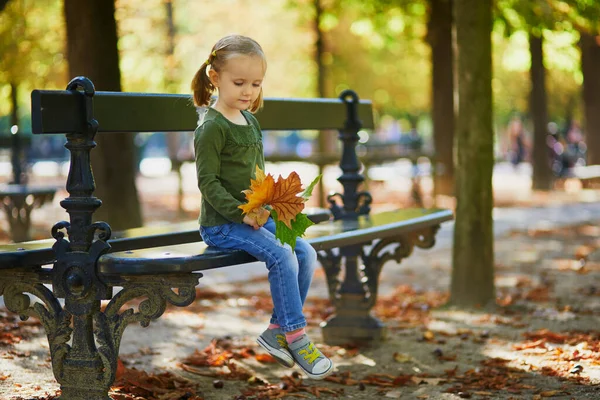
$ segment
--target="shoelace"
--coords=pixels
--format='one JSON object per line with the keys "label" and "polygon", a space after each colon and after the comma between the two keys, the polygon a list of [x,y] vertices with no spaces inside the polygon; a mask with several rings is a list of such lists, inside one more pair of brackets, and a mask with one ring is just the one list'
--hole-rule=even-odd
{"label": "shoelace", "polygon": [[311,364],[317,360],[321,355],[320,351],[314,347],[314,345],[311,341],[308,346],[308,350],[304,349],[299,351],[298,354],[303,355],[304,360],[307,360],[308,364]]}
{"label": "shoelace", "polygon": [[288,348],[287,342],[285,336],[280,334],[277,334],[276,337],[277,342],[281,348]]}

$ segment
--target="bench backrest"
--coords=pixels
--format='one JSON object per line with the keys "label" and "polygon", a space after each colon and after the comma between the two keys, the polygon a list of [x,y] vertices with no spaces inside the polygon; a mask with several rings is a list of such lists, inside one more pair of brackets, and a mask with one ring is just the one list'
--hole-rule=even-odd
{"label": "bench backrest", "polygon": [[[93,96],[93,109],[94,117],[99,123],[98,132],[157,132],[194,131],[198,121],[198,115],[189,95],[106,92],[98,91]],[[342,129],[347,118],[346,104],[341,99],[290,99],[266,98],[263,109],[256,114],[263,130],[311,130]],[[85,96],[81,91],[35,90],[32,93],[32,129],[34,134],[50,134],[82,132],[86,126],[85,113]],[[374,128],[372,105],[370,101],[360,100],[357,109],[363,130]]]}
{"label": "bench backrest", "polygon": [[[32,95],[32,130],[34,134],[66,134],[66,146],[71,153],[71,165],[66,187],[71,197],[60,203],[72,217],[76,215],[77,223],[59,222],[52,229],[54,237],[60,240],[64,228],[68,229],[71,248],[76,251],[88,249],[93,239],[93,232],[98,231],[100,236],[110,239],[110,226],[104,222],[91,224],[93,212],[101,204],[101,200],[93,197],[94,183],[90,160],[90,152],[93,147],[95,134],[105,132],[166,132],[195,130],[198,120],[197,111],[189,95],[154,94],[113,92],[96,92],[92,82],[84,77],[75,77],[67,86],[67,90],[33,90]],[[336,129],[343,144],[340,165],[343,173],[339,180],[344,188],[343,193],[335,193],[329,196],[330,209],[335,219],[353,219],[369,213],[372,199],[368,192],[358,192],[357,187],[363,180],[355,149],[359,136],[358,129],[374,127],[371,101],[360,101],[354,91],[346,90],[336,99],[266,99],[264,108],[257,116],[263,130],[313,130]]]}

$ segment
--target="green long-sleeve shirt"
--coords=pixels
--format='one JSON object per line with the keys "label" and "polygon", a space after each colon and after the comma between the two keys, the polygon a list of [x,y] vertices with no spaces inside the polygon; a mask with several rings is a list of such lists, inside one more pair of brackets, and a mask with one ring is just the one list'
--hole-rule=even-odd
{"label": "green long-sleeve shirt", "polygon": [[250,179],[255,177],[255,169],[257,164],[264,171],[264,159],[262,139],[262,133],[257,120],[252,114],[246,111],[241,111],[249,125],[242,125],[234,124],[213,108],[208,109],[194,135],[195,156],[198,185],[202,196],[199,223],[203,226],[214,226],[232,222],[242,223],[243,218],[242,211],[237,207],[246,202],[245,196],[242,192],[250,187]]}

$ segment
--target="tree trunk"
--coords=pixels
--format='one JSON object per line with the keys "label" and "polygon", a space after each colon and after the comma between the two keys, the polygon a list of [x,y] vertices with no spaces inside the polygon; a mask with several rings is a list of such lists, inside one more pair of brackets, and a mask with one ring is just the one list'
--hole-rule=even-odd
{"label": "tree trunk", "polygon": [[[173,0],[164,0],[165,12],[166,38],[165,61],[165,70],[164,79],[166,91],[171,92],[176,82],[175,71],[175,52],[176,28],[174,17],[174,13]],[[182,136],[189,133],[179,132],[167,132],[166,137],[168,156],[171,163],[171,171],[177,175],[178,184],[177,195],[177,212],[179,217],[185,217],[185,211],[183,207],[184,194],[183,185],[183,178],[181,170],[182,166],[184,160],[180,159],[179,152]]]}
{"label": "tree trunk", "polygon": [[454,196],[454,159],[453,150],[455,117],[454,110],[453,75],[452,34],[452,0],[430,0],[430,9],[428,27],[427,40],[431,48],[432,74],[432,107],[433,135],[435,151],[435,169],[434,184],[435,194]]}
{"label": "tree trunk", "polygon": [[[19,132],[18,101],[18,85],[14,82],[10,82],[11,92],[11,114],[10,118],[11,134],[11,161],[13,176],[11,183],[18,184],[27,184],[26,167],[24,161],[24,157],[21,140],[23,132]],[[17,125],[17,132],[12,134],[12,127]]]}
{"label": "tree trunk", "polygon": [[532,168],[533,166],[532,186],[534,190],[548,190],[552,189],[553,180],[552,173],[549,163],[547,140],[548,133],[547,128],[548,119],[547,114],[547,99],[545,83],[545,69],[543,63],[543,43],[541,33],[539,37],[530,32],[529,39],[531,57],[530,80],[531,78],[530,112],[533,122],[534,131],[533,135]]}
{"label": "tree trunk", "polygon": [[[321,0],[313,0],[314,10],[315,10],[314,27],[316,36],[314,57],[317,67],[317,96],[323,98],[327,96],[326,83],[326,68],[323,62],[323,55],[325,51],[324,35],[320,27],[320,23],[323,10]],[[326,131],[320,131],[318,135],[318,151],[321,155],[335,152],[337,136],[334,132],[328,130]],[[318,195],[319,207],[326,207],[326,196],[323,178],[318,183]],[[324,174],[324,165],[319,165],[319,174]]]}
{"label": "tree trunk", "polygon": [[9,0],[0,0],[0,11],[1,13],[7,4],[8,4]]}
{"label": "tree trunk", "polygon": [[[67,52],[70,77],[86,76],[94,83],[96,90],[121,91],[117,34],[114,0],[64,0],[64,12],[67,29]],[[142,222],[140,206],[135,181],[135,152],[133,134],[112,134],[98,134],[95,139],[98,145],[91,153],[92,163],[96,187],[95,195],[102,200],[103,204],[95,213],[94,219],[107,221],[115,231],[140,226]]]}
{"label": "tree trunk", "polygon": [[600,164],[600,35],[595,37],[586,33],[581,33],[581,39],[580,43],[581,53],[581,65],[583,76],[583,91],[584,109],[585,125],[584,129],[586,141],[588,147],[587,164],[594,165]]}
{"label": "tree trunk", "polygon": [[454,0],[454,9],[456,37],[458,108],[456,123],[457,164],[456,169],[456,193],[457,203],[454,233],[452,278],[450,304],[467,308],[488,305],[495,302],[492,210],[493,206],[492,177],[493,165],[492,94],[491,86],[492,70],[491,45],[492,13],[492,0]]}

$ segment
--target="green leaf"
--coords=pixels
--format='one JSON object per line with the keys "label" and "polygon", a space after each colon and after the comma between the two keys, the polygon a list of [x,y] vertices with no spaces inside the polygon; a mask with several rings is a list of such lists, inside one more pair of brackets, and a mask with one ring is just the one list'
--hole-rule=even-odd
{"label": "green leaf", "polygon": [[314,188],[319,181],[322,177],[322,173],[314,179],[300,195],[300,197],[304,198],[306,202],[307,201],[308,201],[311,195]]}
{"label": "green leaf", "polygon": [[308,217],[306,214],[302,213],[298,214],[296,218],[291,221],[291,229],[287,227],[284,223],[278,220],[277,213],[273,210],[271,214],[276,224],[276,228],[275,237],[283,244],[289,244],[294,251],[297,238],[303,236],[307,228],[314,224]]}

